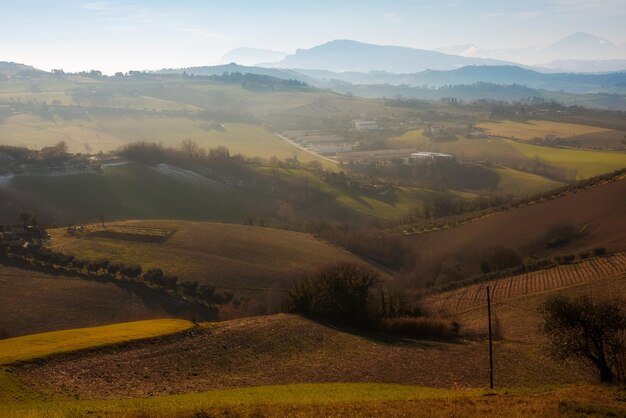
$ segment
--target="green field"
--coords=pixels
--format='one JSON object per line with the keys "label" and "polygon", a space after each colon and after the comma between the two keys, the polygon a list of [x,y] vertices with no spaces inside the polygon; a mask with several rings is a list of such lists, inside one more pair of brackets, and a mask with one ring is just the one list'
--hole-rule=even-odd
{"label": "green field", "polygon": [[49,206],[63,211],[63,223],[83,223],[97,218],[104,214],[105,219],[148,218],[210,219],[237,222],[242,222],[246,217],[272,205],[269,197],[254,192],[228,187],[215,187],[199,184],[168,176],[148,166],[132,163],[124,165],[105,168],[102,174],[83,174],[67,176],[19,176],[12,179],[11,186],[21,192],[31,193],[46,201]]}
{"label": "green field", "polygon": [[626,153],[622,152],[610,152],[588,151],[568,149],[545,147],[521,143],[516,141],[504,140],[523,155],[530,158],[539,158],[552,164],[577,171],[576,172],[576,179],[581,180],[626,167]]}
{"label": "green field", "polygon": [[357,190],[329,183],[309,171],[297,169],[264,168],[258,170],[264,173],[273,175],[291,181],[305,181],[331,196],[335,202],[351,210],[361,214],[384,219],[393,219],[406,215],[411,209],[420,208],[443,195],[450,195],[468,197],[473,197],[471,193],[439,192],[424,188],[395,186],[390,188],[385,187],[378,190]]}
{"label": "green field", "polygon": [[408,416],[447,417],[453,416],[476,417],[501,417],[506,410],[505,416],[533,417],[594,416],[621,416],[626,412],[620,402],[623,392],[609,387],[555,387],[496,390],[467,389],[447,390],[424,387],[368,383],[327,383],[323,384],[298,384],[219,390],[199,393],[139,399],[109,400],[39,401],[35,399],[28,402],[0,404],[0,414],[7,417],[128,416],[172,417],[195,416],[252,416],[256,417],[291,416],[305,417],[320,416],[381,416],[385,417]]}
{"label": "green field", "polygon": [[74,351],[127,341],[154,337],[179,332],[190,328],[194,325],[189,321],[174,319],[163,319],[159,320],[150,320],[116,324],[104,326],[51,332],[0,340],[0,366],[20,361],[43,358],[55,354]]}
{"label": "green field", "polygon": [[497,167],[493,169],[498,173],[500,178],[497,189],[501,192],[521,196],[527,196],[542,193],[559,187],[565,185],[563,183],[551,180],[541,176],[504,167]]}
{"label": "green field", "polygon": [[612,130],[592,126],[577,124],[543,121],[530,120],[526,122],[509,121],[480,123],[475,127],[486,130],[487,134],[525,140],[530,140],[538,137],[543,139],[547,135],[554,135],[561,138],[567,138],[594,133],[608,133]]}
{"label": "green field", "polygon": [[[606,173],[626,166],[626,152],[605,152],[569,149],[534,145],[506,139],[494,138],[467,139],[462,137],[452,141],[438,142],[424,136],[421,130],[410,131],[399,137],[391,139],[392,143],[403,147],[410,146],[420,150],[454,154],[460,160],[487,160],[508,167],[512,164],[530,159],[538,158],[557,167],[575,171],[577,180],[583,179]],[[527,187],[531,190],[541,190],[542,186],[538,184],[520,185],[522,190]],[[525,178],[533,183],[537,183],[539,176]],[[522,175],[517,175],[518,181],[522,179]],[[543,181],[545,187],[550,183]]]}
{"label": "green field", "polygon": [[161,143],[168,147],[178,147],[183,140],[193,140],[206,149],[226,146],[232,154],[241,154],[250,158],[255,157],[270,158],[275,156],[281,159],[297,157],[302,162],[317,160],[329,167],[335,167],[324,159],[320,159],[285,142],[261,126],[241,123],[225,124],[224,131],[211,129],[209,123],[185,117],[146,115],[131,117],[102,116],[85,119],[62,119],[46,120],[34,115],[20,114],[9,118],[0,125],[0,135],[3,145],[12,145],[38,149],[47,146],[51,146],[60,141],[66,141],[70,152],[79,153],[94,153],[111,151],[129,143],[140,141]]}

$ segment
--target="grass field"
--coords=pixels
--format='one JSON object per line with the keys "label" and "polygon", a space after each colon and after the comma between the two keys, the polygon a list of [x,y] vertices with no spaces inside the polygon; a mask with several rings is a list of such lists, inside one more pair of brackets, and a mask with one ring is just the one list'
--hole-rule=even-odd
{"label": "grass field", "polygon": [[539,158],[555,165],[576,171],[576,179],[580,180],[616,170],[626,167],[626,153],[622,152],[610,152],[588,151],[545,147],[522,143],[514,141],[504,140],[525,156],[531,158]]}
{"label": "grass field", "polygon": [[534,174],[524,172],[504,167],[497,167],[493,169],[498,173],[500,178],[498,185],[498,191],[519,196],[528,196],[545,192],[559,187],[565,184]]}
{"label": "grass field", "polygon": [[[107,258],[112,261],[141,264],[144,270],[153,267],[161,268],[167,273],[179,275],[182,280],[194,280],[211,285],[239,288],[254,288],[289,287],[292,280],[300,278],[305,273],[335,261],[348,261],[363,263],[357,257],[343,250],[321,241],[308,234],[275,229],[221,223],[158,220],[152,221],[130,221],[108,224],[113,228],[120,226],[160,228],[177,231],[164,243],[142,242],[95,237],[88,234],[76,237],[68,235],[64,229],[50,230],[53,240],[53,249],[88,259]],[[100,230],[99,226],[92,226],[89,230]]]}
{"label": "grass field", "polygon": [[440,196],[445,195],[472,197],[471,193],[439,192],[424,188],[410,187],[397,187],[376,191],[360,191],[329,183],[309,171],[297,169],[289,169],[267,168],[263,167],[260,171],[267,174],[271,174],[290,181],[306,181],[310,184],[319,188],[319,190],[332,196],[337,203],[355,212],[384,219],[392,219],[406,215],[411,209],[420,208],[430,203]]}
{"label": "grass field", "polygon": [[547,417],[589,415],[618,416],[625,412],[620,402],[624,392],[614,388],[586,386],[574,387],[508,390],[461,390],[449,391],[410,386],[342,383],[338,384],[305,384],[246,388],[145,399],[106,401],[40,402],[0,406],[3,416],[43,416],[50,417],[96,415],[121,415],[133,417],[146,416],[162,417],[199,416],[297,417],[314,416],[379,416],[390,417],[415,415],[433,417],[463,416],[468,417],[501,416],[504,410],[507,416]]}
{"label": "grass field", "polygon": [[329,163],[297,148],[280,139],[261,126],[245,124],[225,124],[225,131],[212,130],[206,122],[181,116],[179,117],[152,115],[129,117],[102,116],[85,119],[56,120],[46,120],[30,114],[22,114],[11,117],[0,125],[0,135],[3,145],[13,145],[39,149],[46,146],[51,146],[60,141],[66,141],[70,152],[81,153],[94,153],[112,151],[125,144],[140,141],[161,143],[166,146],[179,146],[181,142],[188,139],[196,141],[199,145],[208,149],[223,146],[227,147],[232,154],[241,154],[247,157],[256,157],[269,158],[275,156],[282,159],[296,157],[302,162],[318,160],[328,167]]}
{"label": "grass field", "polygon": [[[488,160],[507,167],[513,163],[527,159],[539,158],[555,166],[575,171],[578,180],[609,172],[626,166],[626,152],[604,152],[558,148],[534,145],[506,139],[494,138],[467,139],[462,137],[455,141],[437,142],[423,135],[421,130],[410,131],[399,137],[390,139],[392,142],[402,146],[411,146],[424,151],[440,152],[454,154],[459,160],[470,160],[475,159]],[[530,185],[530,189],[536,186]]]}
{"label": "grass field", "polygon": [[19,176],[12,179],[11,186],[21,192],[31,193],[46,202],[49,207],[58,209],[60,213],[60,223],[83,223],[90,219],[96,219],[103,214],[106,219],[149,218],[213,219],[222,221],[243,222],[246,216],[259,213],[259,208],[271,208],[272,204],[266,196],[250,191],[245,191],[230,187],[216,188],[184,181],[180,179],[168,176],[148,166],[132,163],[124,165],[105,168],[102,174],[84,174],[68,176]]}
{"label": "grass field", "polygon": [[547,135],[554,135],[561,138],[572,138],[577,136],[595,133],[608,133],[612,130],[592,126],[576,124],[545,121],[530,120],[526,122],[505,121],[499,122],[491,122],[478,124],[476,127],[485,130],[489,135],[500,136],[517,139],[530,140],[538,137],[543,139]]}

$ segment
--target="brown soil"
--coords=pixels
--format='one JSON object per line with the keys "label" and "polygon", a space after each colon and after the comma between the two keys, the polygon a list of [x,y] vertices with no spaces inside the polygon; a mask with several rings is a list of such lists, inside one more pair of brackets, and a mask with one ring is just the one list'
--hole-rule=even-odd
{"label": "brown soil", "polygon": [[186,316],[186,308],[162,293],[146,288],[141,285],[106,282],[96,282],[74,277],[61,275],[55,276],[13,267],[0,266],[0,329],[4,329],[10,336],[16,336],[49,331],[148,319]]}
{"label": "brown soil", "polygon": [[[16,375],[48,397],[72,398],[76,397],[101,398],[140,397],[247,386],[309,382],[376,382],[447,387],[485,386],[487,382],[487,344],[483,341],[452,343],[433,343],[394,339],[381,339],[381,335],[359,335],[327,327],[296,316],[282,314],[273,316],[242,319],[221,323],[216,326],[163,339],[81,353],[50,360],[38,365],[22,365],[16,371]],[[535,385],[553,383],[577,382],[586,378],[577,371],[558,367],[539,353],[536,347],[517,342],[501,341],[496,343],[496,383],[500,386]]]}
{"label": "brown soil", "polygon": [[521,254],[527,253],[529,245],[537,241],[552,227],[561,223],[572,223],[578,226],[587,226],[585,235],[562,247],[533,252],[539,257],[551,257],[556,255],[573,254],[599,247],[606,247],[610,252],[626,250],[626,180],[620,180],[550,201],[534,204],[495,214],[458,227],[440,231],[415,235],[406,238],[414,245],[420,280],[445,282],[480,273],[480,262],[486,252],[496,247],[509,247]]}

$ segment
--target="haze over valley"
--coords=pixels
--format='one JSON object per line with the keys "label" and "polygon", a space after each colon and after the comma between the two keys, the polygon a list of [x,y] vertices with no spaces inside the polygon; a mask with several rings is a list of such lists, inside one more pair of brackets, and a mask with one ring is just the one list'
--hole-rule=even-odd
{"label": "haze over valley", "polygon": [[626,329],[626,42],[623,26],[626,9],[620,1],[438,2],[253,2],[75,1],[10,1],[0,6],[0,206],[0,417],[120,416],[165,417],[384,416],[624,416]]}

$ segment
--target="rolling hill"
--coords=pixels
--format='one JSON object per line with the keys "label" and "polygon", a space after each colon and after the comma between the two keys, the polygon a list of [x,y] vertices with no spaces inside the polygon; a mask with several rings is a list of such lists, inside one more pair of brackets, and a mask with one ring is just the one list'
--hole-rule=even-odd
{"label": "rolling hill", "polygon": [[0,266],[0,329],[9,336],[13,337],[36,333],[149,319],[191,316],[190,309],[179,302],[159,292],[137,285],[122,283],[90,281],[73,276],[45,274],[34,270],[14,267]]}
{"label": "rolling hill", "polygon": [[[623,251],[626,247],[626,180],[621,180],[549,201],[529,205],[488,216],[454,228],[409,236],[405,238],[414,247],[421,278],[427,283],[435,281],[441,283],[453,281],[461,276],[465,277],[481,273],[480,263],[488,252],[498,248],[509,248],[521,254],[539,258],[550,257],[560,254],[575,254],[598,247],[604,247],[611,251]],[[542,244],[537,245],[551,228],[568,223],[576,228],[584,228],[585,232],[570,243],[559,247],[549,248]]]}
{"label": "rolling hill", "polygon": [[[283,295],[275,290],[289,289],[294,280],[300,280],[304,273],[311,272],[327,264],[340,261],[364,264],[359,258],[343,250],[319,240],[308,234],[276,229],[230,224],[165,220],[148,221],[128,221],[108,223],[105,232],[110,231],[106,236],[101,233],[103,229],[96,225],[89,226],[88,231],[82,235],[69,236],[64,229],[49,230],[53,239],[51,247],[58,251],[91,260],[104,258],[125,263],[139,263],[145,270],[152,267],[162,268],[166,273],[179,275],[181,280],[196,280],[202,284],[208,284],[240,294],[253,295],[271,305]],[[132,240],[115,232],[116,228],[124,231],[130,228],[136,230],[159,229],[173,233],[163,242],[142,242],[142,233]]]}
{"label": "rolling hill", "polygon": [[[366,382],[412,385],[424,385],[441,388],[462,387],[484,387],[486,380],[486,345],[484,341],[469,341],[459,344],[434,343],[391,339],[376,335],[361,335],[331,328],[294,316],[281,314],[273,316],[241,319],[211,325],[198,332],[92,351],[50,360],[35,367],[16,368],[16,377],[47,397],[67,399],[75,396],[100,399],[132,398],[230,388],[297,383]],[[546,359],[533,357],[524,344],[497,343],[497,369],[510,371],[498,375],[498,386],[513,386],[580,382],[580,371],[560,368]],[[543,365],[528,371],[528,364]]]}

